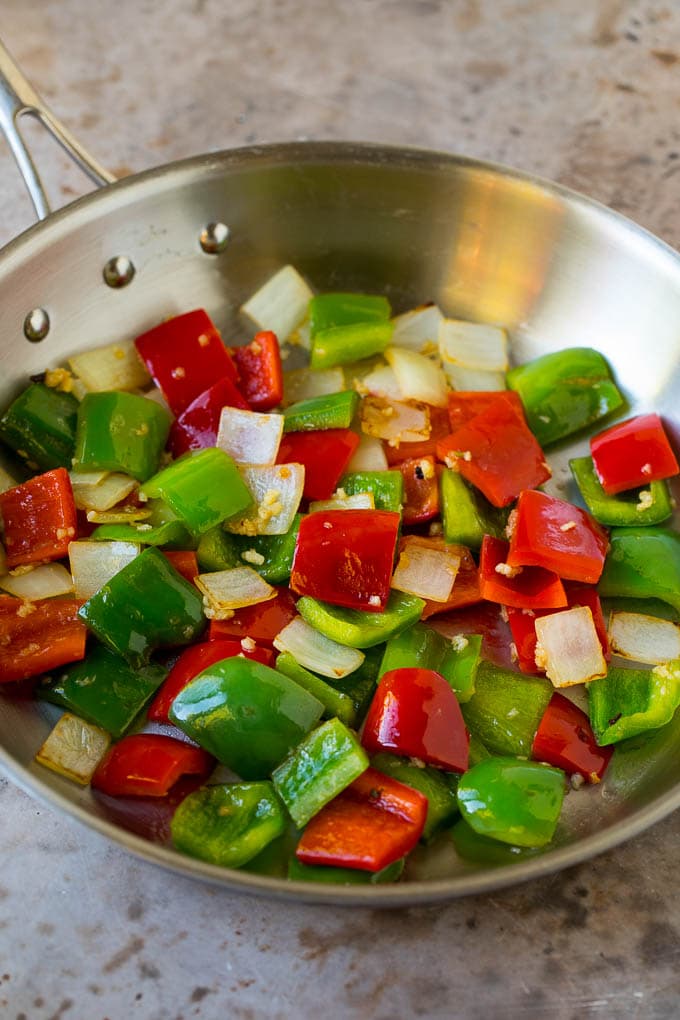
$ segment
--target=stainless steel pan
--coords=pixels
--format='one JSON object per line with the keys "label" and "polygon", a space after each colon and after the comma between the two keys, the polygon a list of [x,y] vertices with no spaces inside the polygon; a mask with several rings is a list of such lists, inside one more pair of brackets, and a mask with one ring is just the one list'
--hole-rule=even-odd
{"label": "stainless steel pan", "polygon": [[[438,302],[449,315],[508,325],[515,357],[520,360],[569,345],[592,345],[607,355],[629,400],[631,412],[655,408],[680,429],[680,258],[673,250],[624,218],[575,193],[506,168],[433,152],[355,144],[315,143],[263,146],[209,155],[165,166],[115,183],[54,120],[4,50],[0,49],[0,117],[42,221],[0,252],[0,405],[4,406],[32,374],[59,363],[78,350],[142,332],[164,317],[203,304],[232,343],[243,337],[236,312],[241,301],[282,264],[292,262],[319,289],[357,288],[387,293],[398,310],[428,299]],[[573,865],[642,831],[680,805],[680,722],[671,724],[642,749],[617,756],[604,785],[569,795],[554,849],[532,860],[493,870],[462,865],[449,844],[415,858],[409,882],[392,887],[331,888],[282,881],[212,867],[145,840],[114,824],[89,794],[32,763],[34,755],[54,721],[52,709],[3,692],[0,697],[0,765],[23,788],[152,863],[238,890],[308,901],[388,906],[422,903],[493,889]],[[106,186],[53,215],[16,125],[23,111],[38,116],[97,182]],[[573,497],[566,460],[586,447],[578,442],[552,456],[555,492]]]}

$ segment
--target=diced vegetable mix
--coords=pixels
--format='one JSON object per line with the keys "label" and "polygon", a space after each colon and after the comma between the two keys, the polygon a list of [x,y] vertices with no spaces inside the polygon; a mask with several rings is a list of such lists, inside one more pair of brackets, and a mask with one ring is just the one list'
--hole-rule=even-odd
{"label": "diced vegetable mix", "polygon": [[[176,316],[141,335],[82,354],[25,387],[0,418],[0,439],[32,475],[21,481],[0,470],[0,680],[10,694],[16,681],[30,681],[37,697],[66,709],[35,758],[40,764],[109,798],[153,798],[172,802],[171,837],[177,849],[212,863],[321,882],[399,881],[418,842],[451,839],[462,860],[501,865],[551,846],[567,789],[601,782],[619,741],[666,725],[680,704],[680,535],[664,526],[674,509],[667,482],[679,469],[661,418],[652,412],[601,429],[600,422],[625,404],[602,354],[587,348],[566,349],[514,367],[505,329],[447,318],[432,304],[394,316],[385,296],[347,293],[315,294],[293,267],[287,265],[244,304],[243,313],[259,330],[244,346],[228,348],[203,309]],[[585,508],[541,491],[552,472],[543,448],[589,427],[591,456],[569,462]],[[309,367],[283,372],[282,344],[308,348]],[[569,696],[574,684],[588,691],[588,713]],[[607,626],[599,596],[620,599]],[[640,611],[639,599],[668,608],[664,617]]]}

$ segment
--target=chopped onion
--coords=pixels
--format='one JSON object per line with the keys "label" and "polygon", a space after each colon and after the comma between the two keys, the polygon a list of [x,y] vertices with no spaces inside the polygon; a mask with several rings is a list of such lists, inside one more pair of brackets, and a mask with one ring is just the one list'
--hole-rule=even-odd
{"label": "chopped onion", "polygon": [[69,560],[75,593],[78,598],[88,599],[140,553],[141,545],[133,542],[115,541],[76,541],[69,544]]}
{"label": "chopped onion", "polygon": [[670,621],[642,614],[622,611],[615,611],[611,613],[609,625],[609,639],[613,651],[626,658],[644,663],[661,664],[680,657],[680,626]]}
{"label": "chopped onion", "polygon": [[313,293],[305,281],[293,266],[287,265],[275,274],[245,302],[240,310],[260,328],[273,331],[282,344],[290,335],[305,319]]}
{"label": "chopped onion", "polygon": [[443,371],[449,383],[454,389],[464,391],[498,391],[506,389],[506,378],[504,372],[487,371],[470,368],[451,362],[442,362]]}
{"label": "chopped onion", "polygon": [[241,566],[225,570],[201,574],[196,579],[195,584],[202,593],[205,613],[209,619],[229,619],[236,609],[261,603],[275,597],[277,593],[275,588],[267,583],[256,570],[249,566]]}
{"label": "chopped onion", "polygon": [[362,434],[359,444],[346,468],[346,473],[352,473],[366,471],[379,471],[388,469],[388,464],[382,443],[376,438]]}
{"label": "chopped onion", "polygon": [[397,316],[392,320],[394,328],[392,339],[394,345],[421,353],[426,353],[437,350],[440,325],[443,319],[442,312],[436,304],[429,304],[414,309]]}
{"label": "chopped onion", "polygon": [[360,667],[366,656],[359,650],[342,645],[321,634],[300,617],[296,617],[284,627],[274,639],[273,643],[277,650],[290,653],[300,665],[323,676],[338,679],[348,675]]}
{"label": "chopped onion", "polygon": [[393,370],[404,399],[419,401],[439,407],[447,407],[448,389],[445,376],[439,364],[426,356],[410,350],[392,346],[385,351],[385,356]]}
{"label": "chopped onion", "polygon": [[238,534],[253,535],[275,535],[288,533],[302,498],[305,473],[303,465],[296,463],[287,463],[276,465],[238,465],[242,479],[252,494],[254,504],[244,516],[227,521],[224,526],[227,531]]}
{"label": "chopped onion", "polygon": [[89,391],[121,390],[128,391],[148,386],[151,379],[135,347],[134,342],[132,340],[118,342],[96,348],[74,356],[69,359],[69,365]]}
{"label": "chopped onion", "polygon": [[135,524],[146,520],[152,516],[152,510],[147,506],[141,506],[126,505],[118,507],[113,507],[109,510],[104,511],[88,510],[86,516],[88,522],[99,524]]}
{"label": "chopped onion", "polygon": [[108,511],[122,501],[134,490],[138,483],[135,479],[122,473],[92,472],[85,473],[71,472],[70,476],[76,508],[84,510],[92,510],[100,512]]}
{"label": "chopped onion", "polygon": [[364,492],[348,495],[341,489],[336,491],[329,500],[325,500],[313,501],[309,503],[309,513],[320,511],[337,510],[375,509],[375,501],[373,492]]}
{"label": "chopped onion", "polygon": [[17,484],[16,480],[0,465],[0,494],[16,486]]}
{"label": "chopped onion", "polygon": [[88,784],[111,743],[111,736],[101,728],[65,711],[60,718],[35,756],[35,760],[40,764],[84,786]]}
{"label": "chopped onion", "polygon": [[538,642],[535,657],[537,667],[544,670],[555,687],[560,688],[583,683],[606,676],[607,668],[600,641],[595,628],[591,611],[588,607],[577,607],[536,618],[535,625]]}
{"label": "chopped onion", "polygon": [[51,563],[24,570],[20,568],[16,571],[0,577],[0,588],[10,594],[27,601],[32,601],[60,596],[71,593],[74,588],[74,583],[71,575],[65,567],[57,563]]}
{"label": "chopped onion", "polygon": [[345,379],[342,367],[338,366],[334,368],[315,370],[308,368],[302,368],[283,373],[284,387],[284,395],[283,402],[284,406],[315,397],[332,394],[345,390]]}
{"label": "chopped onion", "polygon": [[392,578],[391,587],[400,591],[437,602],[445,602],[449,599],[462,558],[451,549],[437,549],[427,548],[419,544],[407,543],[403,549]]}
{"label": "chopped onion", "polygon": [[442,319],[439,331],[439,348],[442,361],[455,362],[466,367],[488,371],[506,371],[508,367],[507,334],[501,327],[452,319]]}
{"label": "chopped onion", "polygon": [[275,463],[283,432],[284,418],[281,414],[268,414],[226,406],[222,408],[216,446],[230,455],[237,463],[256,465],[271,465]]}
{"label": "chopped onion", "polygon": [[402,400],[404,397],[396,375],[392,367],[386,364],[378,364],[368,373],[353,380],[353,388],[363,395],[368,394],[393,400]]}
{"label": "chopped onion", "polygon": [[409,404],[397,401],[388,401],[381,398],[369,396],[363,399],[360,413],[362,431],[367,435],[386,440],[390,446],[398,446],[403,442],[414,442],[429,438],[431,431],[429,409],[424,405]]}

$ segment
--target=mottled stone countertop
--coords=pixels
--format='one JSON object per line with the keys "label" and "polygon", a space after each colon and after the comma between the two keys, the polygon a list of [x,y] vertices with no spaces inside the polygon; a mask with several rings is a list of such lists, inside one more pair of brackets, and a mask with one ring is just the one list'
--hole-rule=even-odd
{"label": "mottled stone countertop", "polygon": [[[8,46],[67,125],[118,175],[195,153],[253,142],[313,138],[352,138],[427,146],[502,161],[573,186],[617,208],[676,245],[680,240],[680,8],[669,0],[362,0],[225,0],[3,0],[0,31]],[[386,1018],[434,1017],[671,1018],[680,1014],[680,877],[676,857],[680,818],[673,816],[629,844],[570,871],[504,892],[429,908],[389,912],[294,906],[239,896],[158,871],[28,797],[0,778],[0,1015],[8,1020],[117,1020],[131,1014],[142,1020],[311,1017]],[[31,223],[31,211],[7,149],[0,144],[0,241],[6,241]],[[55,205],[71,200],[83,183],[52,144],[36,140]]]}

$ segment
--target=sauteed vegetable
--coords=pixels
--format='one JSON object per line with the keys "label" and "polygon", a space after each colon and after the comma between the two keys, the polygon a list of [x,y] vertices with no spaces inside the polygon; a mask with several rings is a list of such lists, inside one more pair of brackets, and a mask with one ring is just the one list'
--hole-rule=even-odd
{"label": "sauteed vegetable", "polygon": [[[243,310],[257,329],[249,344],[229,349],[203,309],[176,316],[132,340],[85,353],[29,382],[0,418],[0,437],[14,460],[17,475],[0,474],[0,678],[7,693],[27,681],[36,697],[65,709],[36,757],[40,764],[92,789],[106,804],[165,803],[169,837],[179,850],[219,865],[287,875],[303,881],[382,882],[408,875],[408,856],[419,844],[451,839],[460,857],[478,863],[507,863],[557,842],[564,794],[603,781],[618,742],[666,725],[680,704],[680,536],[666,525],[674,507],[667,481],[680,470],[662,421],[654,412],[611,424],[625,402],[602,355],[588,348],[567,349],[511,368],[505,330],[446,318],[432,304],[395,316],[383,295],[316,294],[287,266],[246,303]],[[548,493],[550,443],[590,429],[591,455],[570,461],[583,506]],[[309,350],[308,367],[285,371],[287,354],[296,347]],[[606,623],[600,596],[618,599]]]}

